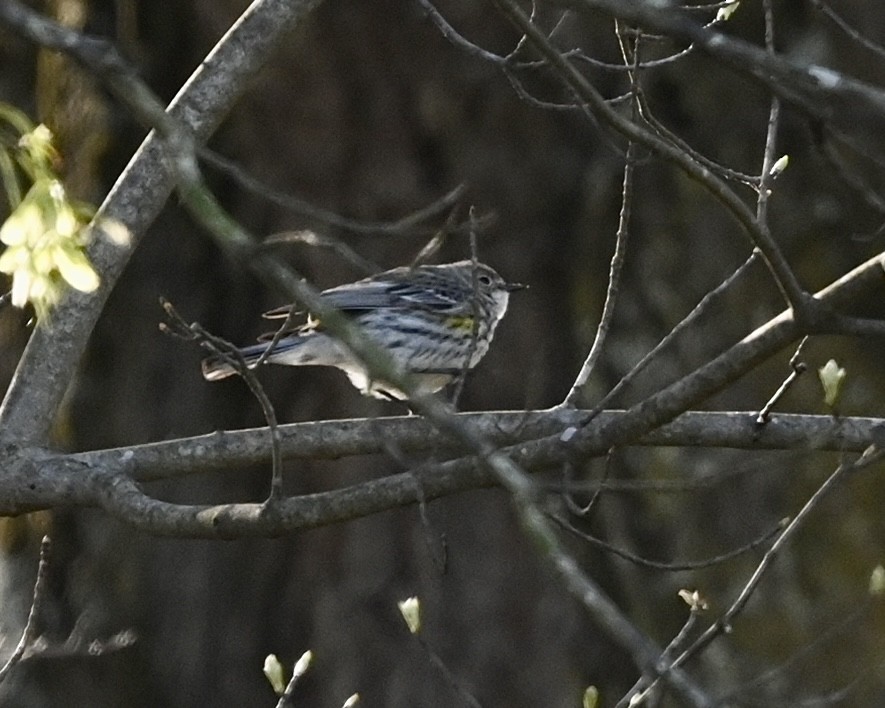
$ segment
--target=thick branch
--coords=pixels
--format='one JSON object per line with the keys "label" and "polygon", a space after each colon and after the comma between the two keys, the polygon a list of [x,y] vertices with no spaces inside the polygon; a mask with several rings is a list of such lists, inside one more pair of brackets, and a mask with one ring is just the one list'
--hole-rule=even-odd
{"label": "thick branch", "polygon": [[[267,428],[221,433],[167,442],[68,455],[53,454],[36,450],[21,450],[7,458],[6,475],[0,479],[0,514],[10,515],[38,509],[66,506],[99,506],[126,522],[154,534],[196,537],[266,536],[352,519],[417,502],[416,474],[424,501],[495,484],[495,476],[476,457],[462,457],[444,462],[427,462],[409,473],[393,475],[342,489],[283,500],[269,508],[261,504],[237,504],[214,506],[185,506],[152,500],[135,485],[140,482],[267,462],[271,453]],[[834,418],[830,416],[776,415],[763,426],[755,425],[755,412],[735,413],[689,413],[639,439],[636,444],[663,446],[714,446],[761,450],[769,449],[859,451],[885,440],[885,420],[870,418]],[[435,451],[442,455],[463,454],[463,445],[439,432],[426,421],[414,416],[379,420],[369,419],[294,424],[280,427],[283,455],[288,459],[332,459],[348,455],[383,454],[386,440],[408,453]],[[551,434],[580,419],[584,411],[561,411],[463,414],[464,422],[492,443],[511,446],[502,450],[523,468],[538,469],[563,461],[567,445],[545,446],[520,441]],[[594,433],[616,425],[629,413],[609,410],[595,418],[587,429]]]}
{"label": "thick branch", "polygon": [[[756,412],[687,412],[663,426],[640,437],[633,444],[640,446],[692,447],[770,450],[864,451],[872,442],[885,447],[885,420],[878,418],[786,414],[771,416],[765,425],[758,426]],[[267,428],[249,430],[221,431],[202,436],[70,455],[71,460],[92,467],[125,470],[134,480],[143,482],[270,462],[270,434]],[[283,459],[338,459],[350,456],[384,454],[391,443],[404,454],[434,454],[450,456],[463,452],[463,445],[418,416],[297,423],[279,426]],[[513,445],[560,433],[569,426],[580,424],[588,412],[580,410],[465,413],[458,416],[495,446]],[[589,427],[617,426],[625,411],[604,411],[594,418]],[[542,466],[557,460],[534,459],[535,466]]]}
{"label": "thick branch", "polygon": [[[787,310],[760,327],[723,353],[684,377],[626,411],[620,420],[597,426],[588,426],[576,431],[571,443],[574,454],[601,454],[612,447],[631,444],[650,431],[670,421],[688,409],[696,406],[745,374],[800,336],[801,330],[791,310]],[[885,282],[885,254],[877,254],[813,296],[823,306],[829,309],[843,308],[864,293],[880,292]],[[561,440],[557,435],[522,446],[531,456],[550,457],[560,446]]]}
{"label": "thick branch", "polygon": [[[102,506],[127,521],[154,532],[204,536],[280,533],[305,526],[344,520],[417,501],[413,475],[402,475],[335,492],[281,502],[289,517],[262,517],[252,505],[204,508],[202,517],[192,510],[178,512],[167,521],[155,515],[145,519],[134,506],[122,506],[108,491],[109,479],[151,479],[222,467],[225,455],[243,464],[265,460],[269,449],[265,431],[243,431],[236,433],[218,433],[198,439],[66,456],[25,449],[9,449],[0,497],[0,514],[10,515],[53,506]],[[466,427],[495,444],[507,443],[510,435],[527,439],[501,451],[528,470],[560,463],[570,457],[601,454],[616,444],[716,444],[699,436],[704,414],[678,415],[735,380],[798,337],[798,328],[789,312],[784,312],[712,361],[626,412],[608,412],[586,422],[579,410],[513,414],[499,422],[492,414],[476,414]],[[755,426],[753,414],[723,414],[716,427],[727,421],[732,433],[722,433],[720,444],[738,447],[780,447],[779,438],[789,448],[857,450],[872,442],[881,443],[881,423],[876,419],[829,419],[777,416],[760,429]],[[282,427],[284,454],[294,456],[293,448],[317,458],[376,452],[382,435],[389,435],[407,452],[431,444],[448,451],[446,432],[431,432],[426,422],[416,418],[366,421],[361,427],[353,420]],[[494,483],[492,474],[473,456],[424,466],[428,480],[422,483],[426,499]],[[882,253],[853,270],[814,296],[827,307],[840,308],[866,294],[880,291],[885,279]],[[686,424],[679,436],[666,443],[666,436]],[[205,525],[206,514],[220,522]],[[672,420],[672,426],[655,431]],[[704,424],[705,436],[712,427]]]}

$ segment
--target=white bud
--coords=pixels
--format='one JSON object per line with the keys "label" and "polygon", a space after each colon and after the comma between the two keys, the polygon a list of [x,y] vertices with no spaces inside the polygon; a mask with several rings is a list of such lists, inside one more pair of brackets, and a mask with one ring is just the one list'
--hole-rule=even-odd
{"label": "white bud", "polygon": [[293,678],[299,677],[305,673],[309,667],[312,660],[312,652],[307,649],[298,660],[293,668]]}
{"label": "white bud", "polygon": [[285,684],[282,665],[275,654],[269,654],[265,659],[263,667],[263,671],[276,695],[282,695],[285,690]]}
{"label": "white bud", "polygon": [[691,591],[686,589],[681,589],[678,593],[679,597],[687,604],[688,604],[692,611],[697,612],[708,610],[708,604],[705,598],[696,590]]}
{"label": "white bud", "polygon": [[420,607],[420,602],[418,598],[414,596],[398,602],[398,607],[409,629],[412,634],[418,634],[421,628]]}
{"label": "white bud", "polygon": [[777,160],[773,164],[769,171],[769,176],[773,178],[778,176],[782,172],[786,169],[789,163],[789,155],[785,154]]}
{"label": "white bud", "polygon": [[719,9],[715,18],[715,22],[722,22],[728,20],[738,8],[740,4],[740,0],[735,1],[727,4]]}
{"label": "white bud", "polygon": [[885,568],[881,565],[877,565],[871,573],[869,585],[869,593],[872,597],[879,598],[885,595]]}
{"label": "white bud", "polygon": [[832,359],[817,371],[824,391],[824,401],[829,408],[835,407],[840,397],[843,384],[847,374],[846,370],[838,365],[836,361]]}

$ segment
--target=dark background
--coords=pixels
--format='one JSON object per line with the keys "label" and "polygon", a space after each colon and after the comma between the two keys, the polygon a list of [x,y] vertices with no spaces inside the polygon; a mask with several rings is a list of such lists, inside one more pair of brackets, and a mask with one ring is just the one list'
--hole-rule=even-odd
{"label": "dark background", "polygon": [[[131,626],[140,638],[129,650],[26,661],[1,690],[11,706],[273,705],[275,699],[260,670],[271,651],[289,664],[310,648],[316,663],[295,693],[301,706],[337,706],[358,690],[367,706],[450,706],[459,700],[403,625],[395,601],[417,593],[423,600],[426,642],[485,706],[576,706],[586,685],[598,685],[607,706],[636,680],[636,668],[550,575],[518,529],[506,493],[485,489],[431,503],[425,525],[414,507],[277,539],[212,542],[147,538],[96,512],[61,512],[5,522],[4,614],[25,615],[40,532],[51,529],[56,548],[47,638],[104,638]],[[462,409],[544,408],[563,399],[590,345],[602,305],[620,202],[623,144],[578,113],[539,109],[518,98],[500,71],[446,42],[413,2],[329,0],[286,42],[210,143],[269,187],[358,220],[396,220],[466,183],[461,218],[470,204],[496,220],[479,238],[480,259],[532,289],[515,296],[490,353],[465,386]],[[174,195],[131,262],[106,307],[56,430],[59,446],[92,449],[263,424],[259,407],[240,380],[208,385],[199,374],[199,350],[160,334],[160,295],[215,333],[244,344],[266,329],[257,315],[283,300],[223,254],[179,208]],[[873,470],[840,489],[824,503],[774,567],[729,637],[718,640],[693,669],[717,696],[774,667],[776,673],[738,693],[749,704],[779,705],[855,683],[841,705],[872,705],[881,699],[883,613],[868,604],[866,586],[885,542],[880,471]],[[605,495],[587,528],[617,545],[651,559],[684,561],[715,556],[761,535],[798,508],[838,461],[837,455],[665,449],[615,452],[610,474],[621,480],[692,482],[683,492]],[[749,242],[717,202],[675,170],[644,154],[637,170],[629,255],[614,327],[591,390],[598,397],[750,254]],[[776,183],[770,214],[773,233],[805,286],[816,290],[883,248],[882,216],[825,160],[819,125],[785,106],[776,152],[790,154],[790,166]],[[143,132],[94,84],[14,37],[0,33],[0,98],[49,123],[60,139],[70,190],[98,204],[137,146]],[[642,83],[657,117],[699,151],[737,170],[759,172],[770,97],[760,87],[702,57],[693,56],[645,74]],[[115,37],[157,93],[169,100],[247,3],[228,1],[137,2],[47,3],[44,11],[83,10],[89,30]],[[578,560],[645,632],[665,645],[686,617],[678,589],[699,588],[718,612],[728,605],[759,559],[759,553],[699,571],[667,572],[643,569],[569,540]],[[694,329],[671,346],[621,401],[628,405],[722,350],[783,307],[771,279],[760,266]],[[384,269],[409,262],[426,243],[426,236],[358,236],[293,214],[207,166],[220,200],[250,229],[262,235],[307,227],[337,237]],[[833,357],[850,372],[843,413],[882,416],[882,343],[818,337],[805,350],[810,370],[780,405],[783,410],[825,413],[815,369]],[[336,370],[270,368],[261,375],[282,422],[403,413],[402,407],[361,398]],[[777,46],[789,56],[881,83],[883,59],[849,41],[806,1],[777,2]],[[261,501],[268,492],[267,468],[151,485],[152,494],[179,502]],[[288,467],[285,488],[292,494],[329,489],[401,470],[403,460],[360,459]],[[452,0],[438,5],[455,28],[483,47],[506,53],[518,38],[490,5]],[[759,409],[789,370],[787,351],[706,404],[709,409]],[[331,252],[295,245],[283,253],[311,281],[324,288],[362,275]],[[594,16],[570,21],[559,40],[607,61],[619,61],[611,20]],[[846,0],[837,10],[871,40],[885,41],[885,5]],[[2,367],[8,377],[27,334],[25,314],[0,312]],[[882,126],[860,111],[837,118],[864,152],[882,157]],[[745,2],[726,29],[757,43],[763,35],[760,8]],[[882,195],[882,174],[875,164],[842,150],[852,174]],[[623,74],[591,69],[588,74],[607,97],[627,90]],[[566,99],[558,85],[539,71],[528,85],[546,100]],[[438,256],[440,263],[469,256],[467,238],[451,237]],[[578,474],[597,479],[604,463],[593,460]],[[651,57],[674,50],[667,42],[648,45]],[[881,315],[881,303],[869,302],[858,311]],[[810,644],[800,659],[781,665]]]}

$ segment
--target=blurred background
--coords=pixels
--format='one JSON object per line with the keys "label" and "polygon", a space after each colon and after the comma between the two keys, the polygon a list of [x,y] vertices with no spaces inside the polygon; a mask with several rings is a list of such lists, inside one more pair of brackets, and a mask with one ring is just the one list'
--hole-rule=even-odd
{"label": "blurred background", "polygon": [[[507,494],[485,489],[430,503],[426,524],[413,507],[277,539],[212,542],[148,538],[96,512],[55,512],[6,521],[3,526],[2,626],[11,632],[26,616],[40,535],[50,529],[55,543],[50,610],[41,631],[52,641],[104,639],[131,628],[138,640],[128,649],[27,660],[0,689],[9,706],[259,706],[276,702],[260,667],[270,652],[289,664],[310,648],[316,663],[296,691],[299,706],[339,706],[357,690],[366,706],[451,706],[460,700],[402,624],[395,602],[412,594],[423,598],[426,641],[470,693],[486,706],[577,706],[588,683],[600,687],[603,705],[612,705],[636,680],[636,668],[553,578],[518,529]],[[404,264],[420,253],[429,235],[365,236],[287,211],[266,197],[274,190],[359,221],[396,221],[464,184],[460,220],[471,206],[494,219],[478,238],[479,258],[531,289],[515,296],[489,355],[468,380],[461,409],[542,409],[562,401],[588,350],[602,306],[620,204],[624,144],[578,112],[541,109],[519,98],[500,70],[459,50],[438,33],[416,2],[328,0],[282,47],[212,139],[210,146],[267,186],[267,195],[249,191],[228,173],[205,167],[224,205],[253,232],[264,235],[305,228],[339,239],[383,269]],[[239,379],[208,385],[199,374],[200,350],[160,334],[160,296],[215,333],[244,345],[267,329],[259,314],[285,301],[222,253],[178,206],[174,195],[134,256],[103,314],[57,427],[57,445],[76,451],[263,425],[259,406]],[[881,469],[873,469],[828,496],[777,563],[728,637],[717,641],[691,669],[713,694],[743,705],[791,705],[806,697],[829,695],[837,705],[873,705],[883,701],[883,611],[868,601],[869,574],[885,555]],[[681,562],[713,557],[758,537],[795,512],[839,461],[834,454],[647,449],[615,451],[610,477],[632,483],[678,481],[677,489],[605,494],[583,528],[649,560]],[[625,278],[610,339],[590,388],[594,401],[750,254],[749,242],[716,201],[672,168],[643,154],[637,172]],[[770,209],[771,230],[806,287],[818,289],[883,248],[883,129],[860,109],[835,118],[856,149],[832,142],[828,128],[786,105],[776,147],[791,163],[777,182]],[[0,32],[0,98],[50,125],[61,143],[67,187],[79,197],[99,204],[144,135],[102,89],[70,65]],[[114,38],[158,94],[168,101],[248,3],[240,1],[55,0],[31,4],[69,23]],[[751,175],[760,169],[769,105],[766,91],[703,57],[691,55],[643,74],[642,84],[657,118],[706,156]],[[569,538],[575,556],[638,626],[665,645],[687,616],[677,590],[697,587],[719,613],[728,605],[759,561],[761,551],[700,570],[673,572],[638,567]],[[758,265],[694,328],[668,348],[616,405],[630,405],[710,358],[783,308],[769,275]],[[803,354],[810,370],[781,402],[780,410],[825,413],[815,369],[833,357],[850,372],[842,413],[883,416],[883,343],[830,337],[812,339]],[[402,414],[403,407],[361,398],[337,370],[269,368],[261,374],[281,422]],[[794,59],[831,67],[881,85],[883,57],[858,45],[806,0],[776,2],[776,47]],[[152,484],[150,493],[181,503],[261,501],[268,493],[268,468]],[[290,495],[325,490],[403,470],[403,460],[373,458],[289,466],[285,479]],[[489,4],[448,0],[437,7],[459,31],[482,47],[506,54],[519,38]],[[785,351],[706,404],[709,409],[759,409],[787,374],[790,351]],[[294,244],[280,251],[309,280],[326,288],[364,275],[332,251]],[[565,22],[557,39],[606,62],[620,60],[612,22],[600,15]],[[8,381],[26,338],[28,314],[0,311],[0,370]],[[844,0],[837,11],[872,41],[885,42],[885,4]],[[758,3],[744,3],[726,30],[759,44],[764,30]],[[607,98],[627,91],[624,73],[589,67],[588,76]],[[538,70],[527,86],[544,100],[568,100],[557,83]],[[444,241],[437,263],[469,257],[469,239],[455,235]],[[667,42],[648,42],[651,59],[682,48]],[[605,463],[591,460],[576,475],[598,480]],[[883,315],[879,301],[859,304],[858,314]]]}

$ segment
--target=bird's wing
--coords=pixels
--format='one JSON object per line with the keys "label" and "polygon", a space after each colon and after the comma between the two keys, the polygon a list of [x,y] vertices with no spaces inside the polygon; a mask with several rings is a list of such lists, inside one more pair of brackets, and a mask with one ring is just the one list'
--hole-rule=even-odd
{"label": "bird's wing", "polygon": [[[392,282],[387,280],[366,279],[361,281],[341,285],[323,291],[321,295],[324,301],[345,313],[356,313],[364,311],[389,308],[414,307],[454,314],[462,314],[470,309],[464,298],[447,289],[430,287],[425,283]],[[281,319],[287,317],[296,305],[287,305],[268,311],[263,316],[268,319]]]}
{"label": "bird's wing", "polygon": [[454,311],[463,305],[453,294],[429,287],[407,283],[399,283],[363,281],[336,287],[323,292],[323,300],[345,312],[352,312],[388,308],[411,307],[445,311]]}
{"label": "bird's wing", "polygon": [[[344,312],[356,312],[374,309],[394,307],[399,303],[403,304],[396,296],[391,294],[391,284],[384,282],[367,282],[361,281],[335,287],[322,292],[321,297],[327,303]],[[294,309],[298,312],[297,306],[292,304],[279,307],[264,313],[263,317],[267,319],[282,319],[288,317],[290,312]]]}

